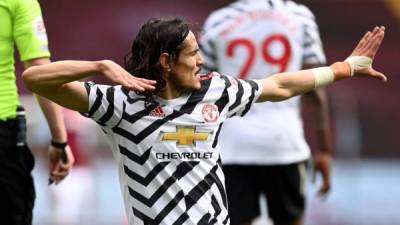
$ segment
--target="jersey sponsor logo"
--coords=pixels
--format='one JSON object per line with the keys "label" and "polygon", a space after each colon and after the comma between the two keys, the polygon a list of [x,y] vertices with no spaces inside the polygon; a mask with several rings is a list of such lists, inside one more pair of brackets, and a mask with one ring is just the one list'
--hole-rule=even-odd
{"label": "jersey sponsor logo", "polygon": [[205,104],[202,109],[202,115],[205,122],[207,122],[212,123],[217,121],[219,117],[219,113],[218,108],[215,104]]}
{"label": "jersey sponsor logo", "polygon": [[208,141],[211,133],[213,132],[209,131],[198,131],[193,127],[177,127],[176,132],[167,132],[161,131],[160,133],[161,137],[161,141],[172,141],[176,142],[177,147],[192,147],[196,145],[196,142],[201,141]]}
{"label": "jersey sponsor logo", "polygon": [[150,112],[150,116],[157,117],[161,117],[161,118],[165,117],[165,114],[161,106],[158,106]]}
{"label": "jersey sponsor logo", "polygon": [[190,160],[210,159],[212,158],[213,154],[212,152],[165,152],[163,153],[155,153],[157,159],[160,160],[169,160],[173,159]]}

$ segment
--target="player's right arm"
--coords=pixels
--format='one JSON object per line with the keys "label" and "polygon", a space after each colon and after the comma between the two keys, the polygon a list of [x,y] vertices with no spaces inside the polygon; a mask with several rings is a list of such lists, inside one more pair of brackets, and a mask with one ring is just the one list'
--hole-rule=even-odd
{"label": "player's right arm", "polygon": [[367,32],[347,60],[343,62],[336,62],[329,67],[325,67],[308,70],[303,70],[296,72],[279,73],[259,81],[262,83],[262,90],[258,102],[267,101],[281,101],[291,97],[303,94],[320,87],[325,86],[332,82],[352,77],[353,76],[361,76],[370,77],[386,81],[386,77],[381,73],[372,68],[372,61],[382,42],[384,37],[384,27],[377,27],[371,32]]}
{"label": "player's right arm", "polygon": [[88,112],[89,102],[87,93],[83,83],[78,81],[78,80],[98,74],[102,74],[111,81],[115,83],[126,87],[131,90],[141,91],[154,90],[155,81],[148,80],[134,77],[117,64],[109,60],[104,60],[100,61],[63,61],[55,62],[39,66],[33,66],[24,71],[23,77],[26,87],[33,92],[39,95],[49,99],[66,108],[84,113]]}

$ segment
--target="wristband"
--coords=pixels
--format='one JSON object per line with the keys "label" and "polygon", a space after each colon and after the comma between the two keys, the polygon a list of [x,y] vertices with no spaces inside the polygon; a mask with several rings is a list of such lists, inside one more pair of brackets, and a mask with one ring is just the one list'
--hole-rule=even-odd
{"label": "wristband", "polygon": [[66,142],[61,142],[61,143],[59,142],[51,141],[51,145],[54,147],[58,148],[62,150],[61,154],[61,158],[63,162],[63,163],[67,163],[68,161],[67,155],[66,152],[66,148],[68,144],[67,140]]}
{"label": "wristband", "polygon": [[344,61],[350,64],[351,70],[351,76],[354,76],[354,73],[356,70],[367,69],[372,67],[372,62],[374,61],[370,58],[366,56],[350,56]]}
{"label": "wristband", "polygon": [[[65,142],[61,142],[61,143],[59,142],[51,141],[51,145],[54,147],[58,148],[62,150],[61,155],[61,159],[63,163],[68,163],[68,160],[66,152],[66,147],[68,146],[68,142],[67,141]],[[53,181],[51,177],[49,177],[48,181],[48,185],[50,185],[54,183],[54,179]]]}
{"label": "wristband", "polygon": [[311,71],[314,76],[314,80],[315,80],[314,84],[314,88],[317,89],[323,87],[324,87],[334,82],[335,77],[334,73],[330,67],[320,67],[318,68],[311,69]]}
{"label": "wristband", "polygon": [[51,141],[51,145],[54,147],[59,148],[64,150],[68,144],[67,140],[66,142],[59,142]]}

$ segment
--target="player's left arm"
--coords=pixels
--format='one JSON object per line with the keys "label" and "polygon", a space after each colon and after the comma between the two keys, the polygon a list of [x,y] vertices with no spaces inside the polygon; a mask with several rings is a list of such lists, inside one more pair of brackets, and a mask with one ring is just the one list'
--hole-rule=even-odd
{"label": "player's left arm", "polygon": [[279,73],[259,81],[262,83],[262,90],[257,102],[270,101],[282,101],[291,97],[307,93],[308,92],[325,86],[335,81],[349,78],[353,76],[366,77],[370,77],[385,81],[387,80],[385,76],[372,68],[372,62],[383,40],[385,31],[385,27],[377,27],[371,32],[367,32],[353,51],[349,58],[344,61],[335,63],[328,67],[323,67],[307,70],[303,70],[295,72]]}

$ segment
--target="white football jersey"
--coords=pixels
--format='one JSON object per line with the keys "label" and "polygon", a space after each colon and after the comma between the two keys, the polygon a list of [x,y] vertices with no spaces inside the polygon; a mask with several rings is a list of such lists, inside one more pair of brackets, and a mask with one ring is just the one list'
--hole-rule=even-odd
{"label": "white football jersey", "polygon": [[[303,65],[320,65],[326,63],[317,25],[314,16],[309,9],[304,6],[288,0],[242,0],[231,4],[212,13],[206,21],[203,33],[200,38],[201,51],[205,60],[204,67],[206,71],[210,70],[244,79],[260,79],[279,72],[301,70]],[[306,160],[310,155],[310,150],[304,138],[303,127],[300,111],[300,97],[295,97],[283,102],[275,103],[257,103],[244,118],[235,118],[224,123],[220,136],[221,156],[224,164],[286,164]]]}
{"label": "white football jersey", "polygon": [[165,225],[178,224],[192,225],[201,224],[229,224],[226,195],[219,151],[218,137],[221,126],[225,119],[236,115],[241,116],[247,113],[260,94],[261,87],[259,83],[249,80],[245,81],[220,75],[216,73],[211,73],[203,77],[201,89],[171,100],[167,100],[156,97],[151,101],[147,100],[142,96],[118,86],[96,85],[92,83],[85,83],[89,96],[89,111],[87,115],[99,124],[111,143],[114,157],[118,163],[120,184],[130,225],[140,225],[161,224]]}

